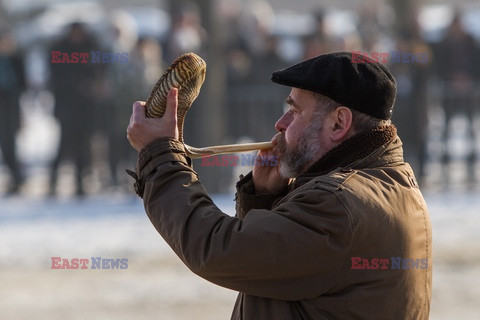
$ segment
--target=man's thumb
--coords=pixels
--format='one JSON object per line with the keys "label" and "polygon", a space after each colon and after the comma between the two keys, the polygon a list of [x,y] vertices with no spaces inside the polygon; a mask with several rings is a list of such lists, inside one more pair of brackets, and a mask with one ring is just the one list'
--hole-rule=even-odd
{"label": "man's thumb", "polygon": [[141,101],[135,101],[133,105],[133,112],[132,116],[134,121],[137,121],[145,119],[146,116],[145,111],[145,102]]}
{"label": "man's thumb", "polygon": [[167,103],[166,110],[164,115],[167,119],[177,121],[177,117],[178,99],[178,89],[176,88],[172,88],[169,92],[167,98]]}

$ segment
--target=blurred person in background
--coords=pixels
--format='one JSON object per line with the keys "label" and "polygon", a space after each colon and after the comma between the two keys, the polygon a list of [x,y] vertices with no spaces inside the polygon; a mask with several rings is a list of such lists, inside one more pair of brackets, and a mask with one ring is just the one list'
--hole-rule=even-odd
{"label": "blurred person in background", "polygon": [[24,70],[23,56],[17,48],[15,39],[9,30],[0,30],[0,149],[3,160],[10,172],[10,182],[6,192],[9,194],[14,194],[18,193],[22,184],[24,179],[20,162],[16,153],[16,135],[20,127],[21,120],[20,101],[20,96],[26,86]]}
{"label": "blurred person in background", "polygon": [[479,48],[471,34],[467,32],[462,24],[461,16],[461,12],[456,12],[452,21],[447,29],[444,37],[436,47],[435,52],[435,66],[442,85],[442,105],[445,116],[444,128],[442,137],[444,145],[442,160],[444,175],[448,182],[450,175],[449,165],[451,160],[448,141],[450,137],[450,122],[455,115],[461,115],[465,116],[468,122],[468,137],[470,140],[469,146],[472,148],[466,158],[469,182],[475,183],[476,179],[475,175],[476,151],[476,135],[474,121],[478,106],[478,101],[474,100],[476,87],[480,78],[480,62],[479,60],[480,52]]}
{"label": "blurred person in background", "polygon": [[397,81],[397,88],[396,111],[393,116],[393,119],[404,144],[404,154],[405,158],[412,166],[421,185],[425,183],[426,175],[425,171],[427,160],[428,118],[427,91],[427,82],[430,75],[431,69],[432,52],[429,46],[421,37],[418,24],[412,24],[410,29],[403,32],[396,40],[396,46],[394,51],[407,54],[413,54],[417,56],[423,55],[428,57],[428,61],[419,63],[391,63],[390,68]]}
{"label": "blurred person in background", "polygon": [[359,11],[359,17],[357,25],[358,30],[358,34],[360,38],[363,50],[365,50],[368,52],[374,52],[378,50],[378,43],[383,31],[383,27],[380,23],[379,18],[379,11],[381,4],[378,0],[370,0],[360,4]]}
{"label": "blurred person in background", "polygon": [[304,44],[304,59],[309,59],[318,55],[334,51],[342,50],[345,46],[344,39],[340,37],[335,37],[329,34],[327,28],[326,22],[326,18],[327,14],[325,9],[319,9],[313,15],[315,23],[314,27],[311,33],[305,36],[303,40]]}
{"label": "blurred person in background", "polygon": [[[95,109],[99,105],[94,93],[99,89],[99,76],[103,71],[104,65],[90,63],[92,57],[88,57],[88,63],[50,63],[50,84],[55,100],[54,114],[60,124],[60,141],[57,154],[53,160],[50,170],[50,196],[56,194],[59,167],[62,161],[67,160],[73,161],[75,172],[75,194],[82,197],[85,193],[84,179],[91,164],[91,139],[97,123],[91,119],[97,119]],[[57,42],[52,45],[50,51],[59,51],[71,54],[75,52],[88,52],[101,50],[95,38],[83,23],[76,22],[69,25],[66,35]],[[105,119],[102,115],[99,119]]]}
{"label": "blurred person in background", "polygon": [[172,26],[164,45],[165,51],[165,61],[171,62],[185,52],[194,52],[200,55],[204,55],[205,47],[205,43],[207,39],[207,34],[201,24],[200,10],[193,4],[182,4],[178,11],[174,13]]}

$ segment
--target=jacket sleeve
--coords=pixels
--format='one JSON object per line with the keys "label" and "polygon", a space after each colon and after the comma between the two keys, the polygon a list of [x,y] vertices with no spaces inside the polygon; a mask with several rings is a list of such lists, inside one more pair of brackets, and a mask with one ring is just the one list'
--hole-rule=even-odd
{"label": "jacket sleeve", "polygon": [[171,139],[159,139],[140,152],[137,174],[144,187],[143,198],[147,214],[156,229],[185,264],[196,274],[216,284],[238,291],[253,295],[278,299],[293,300],[313,298],[332,289],[341,268],[347,262],[346,251],[351,239],[347,214],[338,214],[340,205],[334,193],[318,198],[319,193],[294,195],[272,209],[253,209],[242,219],[226,215],[213,203],[192,168],[181,143]]}

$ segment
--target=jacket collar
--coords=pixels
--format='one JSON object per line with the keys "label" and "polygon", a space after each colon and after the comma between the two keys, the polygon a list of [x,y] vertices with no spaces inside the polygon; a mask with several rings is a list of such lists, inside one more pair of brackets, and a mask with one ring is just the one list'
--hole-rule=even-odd
{"label": "jacket collar", "polygon": [[397,135],[397,130],[393,124],[388,126],[380,126],[364,132],[358,133],[332,149],[328,152],[319,160],[315,163],[304,173],[296,178],[295,185],[297,186],[306,182],[313,177],[325,174],[340,167],[346,167],[354,169],[370,167],[396,162],[403,162],[403,157],[402,144]]}

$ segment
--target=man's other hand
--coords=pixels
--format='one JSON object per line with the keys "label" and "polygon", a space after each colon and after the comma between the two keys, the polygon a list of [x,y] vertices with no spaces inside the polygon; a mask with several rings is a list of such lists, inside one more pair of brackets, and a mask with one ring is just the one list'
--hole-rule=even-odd
{"label": "man's other hand", "polygon": [[[260,150],[256,156],[262,158],[268,157],[270,159],[277,159],[276,164],[278,165],[269,165],[265,166],[259,165],[255,165],[253,169],[252,175],[253,181],[255,188],[256,193],[261,194],[273,194],[281,192],[289,183],[289,179],[281,176],[279,170],[278,156],[273,152],[275,151],[271,149],[269,150]],[[275,136],[272,141],[275,146],[276,140]]]}

